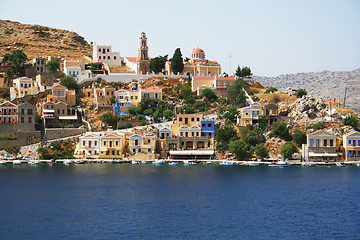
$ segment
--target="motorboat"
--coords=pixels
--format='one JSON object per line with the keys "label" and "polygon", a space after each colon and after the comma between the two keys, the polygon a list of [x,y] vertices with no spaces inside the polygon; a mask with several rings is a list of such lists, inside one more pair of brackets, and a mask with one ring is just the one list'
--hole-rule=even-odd
{"label": "motorboat", "polygon": [[52,166],[53,165],[57,164],[56,163],[56,160],[55,159],[52,159],[48,160],[45,162]]}
{"label": "motorboat", "polygon": [[259,166],[259,163],[251,162],[250,163],[249,161],[248,166]]}
{"label": "motorboat", "polygon": [[229,166],[236,165],[236,162],[232,161],[224,161],[220,162],[220,165],[225,166]]}
{"label": "motorboat", "polygon": [[305,167],[315,167],[316,165],[317,164],[306,162],[302,163],[302,166]]}
{"label": "motorboat", "polygon": [[212,162],[210,161],[208,161],[203,164],[212,164]]}
{"label": "motorboat", "polygon": [[155,164],[164,164],[165,162],[165,160],[159,159],[154,159],[156,160],[152,163]]}
{"label": "motorboat", "polygon": [[34,165],[38,165],[41,163],[37,160],[31,160],[27,162],[29,163],[27,164]]}
{"label": "motorboat", "polygon": [[336,166],[339,167],[346,167],[345,163],[341,162],[336,162]]}
{"label": "motorboat", "polygon": [[75,160],[75,164],[84,164],[86,162],[83,160]]}
{"label": "motorboat", "polygon": [[196,165],[196,163],[192,161],[187,160],[183,160],[183,163],[186,165]]}
{"label": "motorboat", "polygon": [[63,164],[68,165],[73,164],[73,161],[69,159],[66,160],[65,161],[64,159]]}
{"label": "motorboat", "polygon": [[21,161],[19,160],[13,160],[13,165],[20,165],[21,163]]}
{"label": "motorboat", "polygon": [[134,160],[133,160],[130,162],[134,165],[135,165],[139,164],[139,162]]}
{"label": "motorboat", "polygon": [[7,162],[3,160],[0,160],[0,165],[8,164],[7,163]]}
{"label": "motorboat", "polygon": [[141,161],[142,164],[146,164],[149,163],[145,160]]}
{"label": "motorboat", "polygon": [[169,165],[178,165],[178,162],[169,162]]}
{"label": "motorboat", "polygon": [[360,163],[357,163],[357,166],[360,167]]}
{"label": "motorboat", "polygon": [[268,165],[271,167],[287,167],[291,165],[286,161],[280,160],[277,161]]}

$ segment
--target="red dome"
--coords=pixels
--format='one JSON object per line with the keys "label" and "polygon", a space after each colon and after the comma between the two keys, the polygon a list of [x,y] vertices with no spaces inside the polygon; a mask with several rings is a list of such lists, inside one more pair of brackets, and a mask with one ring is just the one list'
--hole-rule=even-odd
{"label": "red dome", "polygon": [[192,52],[193,53],[204,53],[204,51],[203,50],[199,48],[195,48]]}

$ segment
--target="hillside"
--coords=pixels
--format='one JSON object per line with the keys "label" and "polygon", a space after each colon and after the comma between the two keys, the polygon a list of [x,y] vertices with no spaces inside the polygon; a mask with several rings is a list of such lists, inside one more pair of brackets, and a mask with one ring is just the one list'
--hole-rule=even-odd
{"label": "hillside", "polygon": [[22,50],[27,55],[29,59],[42,56],[44,57],[49,56],[58,56],[65,57],[69,59],[84,59],[84,55],[91,57],[92,55],[92,46],[86,42],[83,37],[74,32],[59,29],[36,25],[24,24],[7,20],[0,20],[0,56],[4,56],[5,54],[17,49]]}
{"label": "hillside", "polygon": [[346,95],[346,106],[360,113],[360,97],[358,93],[360,92],[360,69],[348,72],[335,72],[327,71],[308,73],[287,74],[274,77],[267,77],[253,76],[253,80],[257,81],[266,86],[271,87],[269,86],[275,87],[280,90],[283,90],[289,87],[297,89],[302,88],[306,89],[308,93],[316,97],[321,97],[327,99],[337,98],[343,104],[344,102],[345,86],[347,90]]}

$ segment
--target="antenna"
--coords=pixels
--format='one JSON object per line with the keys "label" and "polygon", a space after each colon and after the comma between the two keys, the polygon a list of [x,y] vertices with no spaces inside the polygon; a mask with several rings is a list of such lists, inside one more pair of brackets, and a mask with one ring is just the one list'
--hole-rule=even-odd
{"label": "antenna", "polygon": [[231,76],[231,59],[232,55],[231,57],[231,51],[229,51],[229,76]]}

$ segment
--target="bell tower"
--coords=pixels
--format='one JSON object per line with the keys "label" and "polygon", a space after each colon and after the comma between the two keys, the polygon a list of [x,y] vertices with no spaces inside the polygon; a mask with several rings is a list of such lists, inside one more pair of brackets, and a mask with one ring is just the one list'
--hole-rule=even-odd
{"label": "bell tower", "polygon": [[148,50],[146,33],[144,32],[142,32],[140,37],[139,40],[138,57],[137,62],[137,74],[145,74],[150,73],[150,61],[148,55]]}

